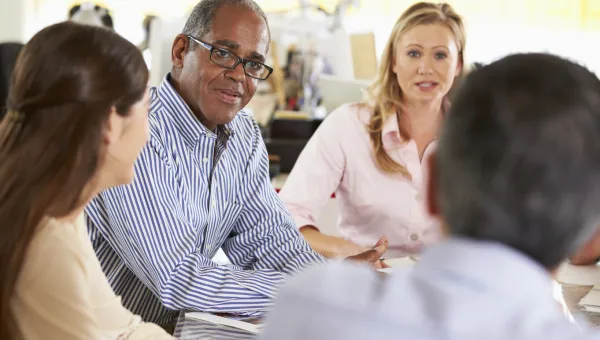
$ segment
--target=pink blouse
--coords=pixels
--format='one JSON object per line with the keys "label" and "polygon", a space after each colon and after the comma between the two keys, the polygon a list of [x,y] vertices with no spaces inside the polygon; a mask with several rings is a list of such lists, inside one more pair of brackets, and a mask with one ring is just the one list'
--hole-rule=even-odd
{"label": "pink blouse", "polygon": [[413,139],[406,143],[401,140],[396,115],[390,117],[384,124],[382,134],[383,146],[391,158],[404,165],[412,176],[412,181],[400,175],[391,175],[380,170],[376,164],[367,128],[373,110],[358,104],[346,104],[332,112],[323,122],[303,150],[281,191],[280,196],[295,219],[297,226],[316,225],[316,218],[334,191],[339,205],[338,228],[343,237],[365,247],[372,247],[382,235],[389,239],[389,249],[385,256],[401,256],[418,253],[422,247],[438,240],[440,235],[438,225],[426,212],[423,198],[425,171],[426,160],[434,149],[436,141],[429,145],[424,152],[423,161],[419,160],[418,150]]}

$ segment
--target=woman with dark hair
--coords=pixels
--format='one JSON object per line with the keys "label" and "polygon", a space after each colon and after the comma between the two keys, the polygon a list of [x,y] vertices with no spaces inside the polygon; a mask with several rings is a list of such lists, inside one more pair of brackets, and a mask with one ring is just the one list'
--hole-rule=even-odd
{"label": "woman with dark hair", "polygon": [[109,187],[129,183],[132,179],[135,159],[146,142],[148,133],[147,118],[149,97],[147,88],[148,72],[141,54],[134,45],[110,30],[67,22],[44,28],[26,44],[18,59],[13,72],[6,116],[0,124],[0,270],[0,339],[161,339],[170,337],[158,326],[145,323],[122,306],[120,298],[112,291],[96,257],[81,217],[85,205],[99,192]]}

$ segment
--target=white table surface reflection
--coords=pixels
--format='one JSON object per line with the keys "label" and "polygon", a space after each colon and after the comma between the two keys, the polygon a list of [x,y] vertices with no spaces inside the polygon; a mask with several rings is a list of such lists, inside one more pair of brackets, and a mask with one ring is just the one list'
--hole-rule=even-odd
{"label": "white table surface reflection", "polygon": [[189,317],[186,317],[184,313],[181,313],[174,334],[177,339],[186,340],[195,340],[199,339],[208,340],[252,340],[257,339],[257,334],[256,334],[239,329]]}
{"label": "white table surface reflection", "polygon": [[[225,339],[242,340],[257,339],[257,335],[253,333],[233,327],[216,324],[211,322],[184,316],[186,314],[181,312],[174,335],[176,338],[186,340],[205,339],[218,340]],[[568,318],[577,323],[582,324],[586,324],[592,327],[600,327],[600,313],[587,312],[579,305],[579,301],[591,290],[592,286],[588,285],[566,284],[561,284],[556,281],[554,295],[568,313]],[[418,258],[405,257],[400,259],[387,259],[388,264],[392,266],[389,271],[400,270],[403,268],[409,268],[417,262]],[[518,290],[518,282],[514,288]]]}

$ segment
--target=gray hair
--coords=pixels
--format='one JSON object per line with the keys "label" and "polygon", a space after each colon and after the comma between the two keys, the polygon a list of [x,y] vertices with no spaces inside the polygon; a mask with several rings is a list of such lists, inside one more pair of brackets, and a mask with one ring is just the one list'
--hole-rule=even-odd
{"label": "gray hair", "polygon": [[547,268],[554,268],[571,255],[590,237],[600,224],[600,82],[595,75],[583,67],[561,58],[545,54],[518,54],[503,58],[471,74],[462,86],[447,116],[439,143],[437,162],[438,204],[452,235],[501,243],[520,251]]}
{"label": "gray hair", "polygon": [[235,6],[241,6],[250,10],[264,19],[268,28],[268,23],[266,15],[259,5],[254,0],[202,0],[193,9],[183,29],[182,34],[194,36],[195,37],[201,39],[210,31],[215,16],[218,9],[224,5]]}

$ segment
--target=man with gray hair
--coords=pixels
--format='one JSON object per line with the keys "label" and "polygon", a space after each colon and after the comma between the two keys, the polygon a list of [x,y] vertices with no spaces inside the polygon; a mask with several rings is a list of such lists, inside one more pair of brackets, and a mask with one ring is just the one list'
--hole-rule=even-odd
{"label": "man with gray hair", "polygon": [[506,57],[471,74],[462,85],[445,120],[437,152],[430,160],[427,199],[428,211],[438,219],[448,235],[446,240],[425,251],[413,268],[382,276],[362,267],[340,264],[308,270],[290,281],[282,288],[275,307],[268,318],[263,339],[351,340],[356,339],[480,339],[517,340],[600,339],[600,335],[582,326],[582,331],[566,319],[553,295],[552,276],[560,264],[590,238],[600,222],[600,82],[595,75],[583,67],[555,56],[544,54],[519,54]]}
{"label": "man with gray hair", "polygon": [[[96,253],[115,292],[122,296],[124,305],[147,321],[165,325],[171,323],[182,310],[240,314],[249,316],[263,315],[280,284],[290,275],[310,264],[324,262],[323,258],[313,251],[298,232],[291,217],[270,183],[268,157],[259,127],[251,117],[241,111],[254,95],[259,80],[266,80],[274,70],[266,63],[270,36],[265,14],[253,0],[203,0],[195,7],[182,32],[174,40],[171,56],[173,68],[157,88],[152,88],[149,118],[150,138],[135,166],[135,179],[132,184],[102,192],[86,209],[88,228]],[[378,261],[387,245],[383,244],[353,259],[372,262]],[[232,265],[221,266],[211,260],[221,247],[230,260]]]}

